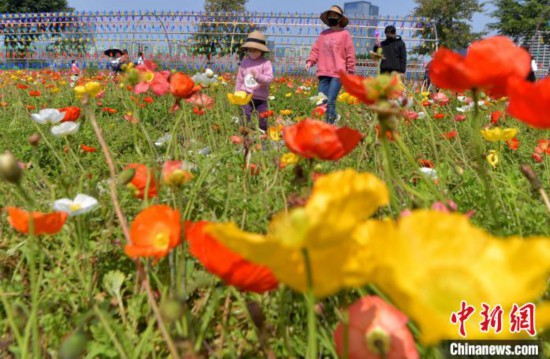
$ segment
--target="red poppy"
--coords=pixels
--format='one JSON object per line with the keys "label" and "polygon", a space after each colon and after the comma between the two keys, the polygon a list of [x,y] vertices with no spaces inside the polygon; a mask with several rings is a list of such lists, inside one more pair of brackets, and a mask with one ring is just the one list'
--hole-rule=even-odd
{"label": "red poppy", "polygon": [[59,111],[65,113],[65,115],[61,122],[69,122],[69,121],[73,122],[77,120],[80,116],[81,112],[80,108],[76,106],[69,106],[71,107],[60,108]]}
{"label": "red poppy", "polygon": [[509,105],[507,109],[508,113],[520,120],[536,128],[550,129],[550,77],[547,78],[533,83],[520,79],[510,79],[509,84]]}
{"label": "red poppy", "polygon": [[205,110],[203,109],[199,109],[201,108],[194,107],[193,109],[193,113],[197,115],[203,115],[205,114]]}
{"label": "red poppy", "polygon": [[448,132],[443,134],[443,137],[448,138],[446,139],[451,139],[456,137],[458,134],[459,133],[455,130]]}
{"label": "red poppy", "polygon": [[153,103],[155,102],[153,98],[149,96],[146,97],[142,100],[147,103]]}
{"label": "red poppy", "polygon": [[402,114],[405,120],[412,121],[416,120],[419,116],[420,115],[416,112],[412,110],[404,110]]}
{"label": "red poppy", "polygon": [[201,262],[208,271],[222,279],[224,283],[234,286],[241,290],[262,293],[277,288],[278,282],[269,268],[249,262],[239,255],[224,246],[212,236],[207,233],[207,227],[210,222],[203,221],[195,223],[185,222],[185,233],[186,239],[189,244],[190,253]]}
{"label": "red poppy", "polygon": [[363,137],[359,132],[348,127],[338,127],[321,121],[310,119],[305,119],[292,126],[288,126],[283,129],[283,137],[287,147],[294,153],[306,158],[315,158],[325,160],[338,160],[352,151]]}
{"label": "red poppy", "polygon": [[36,108],[36,106],[30,105],[26,105],[26,109],[30,111],[31,110],[35,110]]}
{"label": "red poppy", "polygon": [[389,78],[387,77],[364,77],[348,74],[342,71],[339,73],[341,82],[348,93],[354,96],[360,101],[366,104],[373,104],[383,99],[397,99],[402,94],[403,90],[401,86],[399,75],[394,75]]}
{"label": "red poppy", "polygon": [[30,91],[29,94],[31,97],[39,97],[41,96],[41,92],[38,90],[34,90],[36,91]]}
{"label": "red poppy", "polygon": [[157,197],[157,187],[155,179],[152,170],[148,169],[145,165],[141,164],[134,163],[125,167],[124,170],[129,169],[134,169],[135,171],[134,175],[128,186],[130,188],[133,190],[133,195],[138,198],[142,199],[144,198],[146,189],[148,184],[148,189],[147,198]]}
{"label": "red poppy", "polygon": [[131,243],[126,245],[124,249],[125,253],[131,258],[146,257],[152,257],[159,259],[167,255],[170,251],[181,243],[181,230],[180,215],[179,211],[164,205],[155,205],[147,208],[139,213],[131,224],[130,233]]}
{"label": "red poppy", "polygon": [[454,121],[459,122],[465,121],[466,119],[466,115],[462,114],[456,114],[454,118]]}
{"label": "red poppy", "polygon": [[435,113],[434,116],[435,119],[441,119],[445,118],[445,114],[441,113]]}
{"label": "red poppy", "polygon": [[179,99],[184,98],[186,99],[190,97],[196,92],[200,89],[200,85],[197,89],[194,82],[190,77],[183,73],[179,72],[171,75],[170,80],[170,90],[173,96]]}
{"label": "red poppy", "polygon": [[519,147],[520,142],[519,141],[517,138],[513,138],[513,139],[506,141],[506,143],[509,149],[513,150],[517,150]]}
{"label": "red poppy", "polygon": [[319,119],[323,117],[325,115],[326,111],[326,107],[322,106],[316,106],[312,111],[312,116]]}
{"label": "red poppy", "polygon": [[524,50],[517,46],[509,39],[503,36],[496,36],[471,43],[466,57],[445,48],[439,49],[434,55],[429,67],[429,75],[431,80],[436,86],[460,92],[474,88],[489,90],[493,96],[500,97],[506,95],[508,79],[513,77],[526,78],[530,68],[530,55]]}
{"label": "red poppy", "polygon": [[123,117],[125,120],[133,124],[139,123],[140,122],[139,119],[134,116],[130,113],[128,113],[123,116]]}
{"label": "red poppy", "polygon": [[273,110],[270,110],[263,112],[259,114],[259,117],[263,119],[266,118],[272,117],[274,115],[274,111]]}
{"label": "red poppy", "polygon": [[347,345],[349,359],[373,359],[378,358],[399,359],[403,358],[412,359],[419,358],[414,339],[407,326],[408,318],[401,312],[377,296],[367,296],[358,300],[348,308],[349,323],[347,333],[347,343],[344,343],[344,325],[340,323],[333,334],[338,354],[343,358],[344,348]]}
{"label": "red poppy", "polygon": [[542,162],[543,161],[543,157],[541,155],[537,153],[533,153],[532,156],[533,160],[538,163]]}
{"label": "red poppy", "polygon": [[64,212],[43,213],[39,212],[28,212],[18,208],[12,207],[8,207],[8,222],[17,231],[25,234],[29,234],[30,221],[30,217],[32,217],[33,235],[51,234],[52,235],[58,233],[62,228],[68,218],[68,214]]}
{"label": "red poppy", "polygon": [[23,84],[17,84],[17,88],[24,90],[28,89],[28,86]]}
{"label": "red poppy", "polygon": [[81,149],[85,152],[92,153],[97,151],[98,150],[94,147],[86,146],[88,145],[81,144]]}
{"label": "red poppy", "polygon": [[418,159],[418,163],[420,167],[430,168],[434,168],[434,164],[433,161],[426,159]]}
{"label": "red poppy", "polygon": [[493,111],[490,115],[490,120],[492,124],[497,124],[500,119],[502,115],[501,111],[500,111],[496,110],[498,111]]}
{"label": "red poppy", "polygon": [[101,109],[103,110],[101,111],[111,114],[116,114],[118,111],[115,109],[107,107],[105,107]]}

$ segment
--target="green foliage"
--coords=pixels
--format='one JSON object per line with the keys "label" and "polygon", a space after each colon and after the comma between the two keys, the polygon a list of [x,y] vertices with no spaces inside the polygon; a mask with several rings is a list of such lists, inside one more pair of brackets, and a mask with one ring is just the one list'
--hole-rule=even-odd
{"label": "green foliage", "polygon": [[495,30],[500,34],[508,36],[519,42],[526,42],[530,40],[537,30],[550,30],[550,2],[546,0],[493,0],[496,8],[491,15],[497,21],[488,25],[489,29]]}
{"label": "green foliage", "polygon": [[74,9],[68,6],[68,0],[42,0],[38,1],[32,0],[0,0],[0,13],[29,13],[52,12],[69,11],[73,11]]}
{"label": "green foliage", "polygon": [[[434,20],[440,47],[443,46],[455,50],[467,48],[471,41],[479,38],[482,34],[480,33],[473,33],[471,23],[474,14],[482,11],[483,7],[478,0],[466,0],[462,1],[448,0],[415,0],[416,6],[413,15],[419,17],[425,17]],[[435,43],[427,42],[413,50],[420,54],[431,54],[435,49]],[[417,35],[423,38],[435,38],[430,27],[426,27]]]}

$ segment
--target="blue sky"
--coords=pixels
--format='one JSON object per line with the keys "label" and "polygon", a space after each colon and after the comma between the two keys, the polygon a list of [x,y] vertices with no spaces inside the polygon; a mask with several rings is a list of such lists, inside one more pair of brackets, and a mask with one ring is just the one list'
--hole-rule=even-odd
{"label": "blue sky", "polygon": [[[69,0],[69,5],[79,11],[88,10],[95,11],[104,10],[108,11],[127,10],[162,10],[185,11],[198,11],[203,10],[204,0],[183,0],[178,1],[168,0],[141,1],[131,0]],[[248,0],[247,7],[248,11],[283,12],[295,12],[320,13],[338,2],[333,0]],[[380,7],[380,15],[387,15],[404,16],[410,14],[413,10],[415,6],[413,0],[371,0],[371,3]],[[475,17],[473,22],[474,30],[479,31],[483,30],[486,24],[492,21],[489,16],[481,14]]]}

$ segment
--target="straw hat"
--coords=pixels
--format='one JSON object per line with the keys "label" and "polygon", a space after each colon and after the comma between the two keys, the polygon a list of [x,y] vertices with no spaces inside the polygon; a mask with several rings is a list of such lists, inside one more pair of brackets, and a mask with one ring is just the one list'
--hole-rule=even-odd
{"label": "straw hat", "polygon": [[262,32],[258,31],[252,31],[248,36],[245,41],[245,43],[240,47],[243,49],[250,48],[257,49],[264,52],[270,52],[266,45],[267,43],[266,39]]}
{"label": "straw hat", "polygon": [[336,13],[340,15],[341,17],[339,23],[339,24],[342,28],[347,26],[349,22],[349,19],[345,16],[344,15],[342,8],[336,5],[333,5],[330,9],[324,12],[320,15],[320,19],[327,25],[329,25],[328,20],[328,13],[331,11]]}

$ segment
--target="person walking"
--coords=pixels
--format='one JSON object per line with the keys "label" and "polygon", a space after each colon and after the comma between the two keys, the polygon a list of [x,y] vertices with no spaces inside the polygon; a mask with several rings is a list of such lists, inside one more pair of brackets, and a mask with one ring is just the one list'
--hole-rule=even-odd
{"label": "person walking", "polygon": [[396,72],[404,75],[406,71],[407,61],[406,45],[400,36],[396,34],[396,28],[392,25],[390,25],[385,28],[386,39],[379,44],[381,45],[374,45],[373,52],[378,54],[379,47],[382,49],[382,56],[380,64],[380,74]]}

